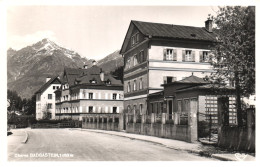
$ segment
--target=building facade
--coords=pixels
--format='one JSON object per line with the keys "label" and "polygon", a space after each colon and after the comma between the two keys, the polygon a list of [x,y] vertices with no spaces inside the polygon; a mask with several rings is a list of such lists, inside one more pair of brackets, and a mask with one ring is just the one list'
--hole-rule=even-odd
{"label": "building facade", "polygon": [[211,59],[210,48],[216,40],[215,34],[212,31],[212,20],[207,20],[205,23],[205,27],[193,27],[168,24],[155,23],[135,21],[131,21],[120,52],[124,58],[124,107],[126,112],[131,113],[150,113],[149,105],[147,105],[148,95],[158,92],[163,90],[162,84],[180,80],[193,74],[194,76],[203,77],[213,72],[212,66],[210,64]]}
{"label": "building facade", "polygon": [[55,94],[54,92],[60,88],[61,84],[61,82],[60,80],[57,76],[52,78],[47,77],[46,79],[46,83],[35,93],[36,95],[36,118],[37,120],[44,119],[55,119]]}
{"label": "building facade", "polygon": [[61,89],[56,91],[56,119],[71,118],[80,120],[89,113],[121,113],[123,110],[123,85],[120,80],[116,80],[111,74],[107,74],[100,68],[94,65],[88,69],[65,69],[64,72]]}

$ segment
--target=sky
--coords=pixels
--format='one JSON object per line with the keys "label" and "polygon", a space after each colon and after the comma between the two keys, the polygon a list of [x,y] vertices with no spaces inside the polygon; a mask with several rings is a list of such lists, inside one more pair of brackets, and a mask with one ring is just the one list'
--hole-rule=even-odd
{"label": "sky", "polygon": [[98,60],[121,48],[125,36],[131,20],[135,20],[153,22],[193,26],[200,27],[204,27],[208,14],[216,15],[218,8],[217,6],[134,6],[55,6],[9,6],[7,9],[7,46],[17,50],[37,42],[44,38],[48,38],[60,45],[78,52],[81,56]]}

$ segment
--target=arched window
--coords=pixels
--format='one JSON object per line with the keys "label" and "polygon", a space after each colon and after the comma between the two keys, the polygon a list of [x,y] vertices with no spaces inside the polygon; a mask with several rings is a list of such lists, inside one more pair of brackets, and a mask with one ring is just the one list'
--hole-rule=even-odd
{"label": "arched window", "polygon": [[126,69],[129,69],[130,67],[131,60],[132,59],[128,58],[126,64]]}
{"label": "arched window", "polygon": [[136,91],[137,90],[137,86],[136,81],[135,79],[133,85],[133,90]]}
{"label": "arched window", "polygon": [[139,87],[140,90],[143,89],[143,83],[142,78],[140,78]]}
{"label": "arched window", "polygon": [[138,64],[137,59],[137,55],[134,55],[133,60],[133,66],[136,66]]}
{"label": "arched window", "polygon": [[133,108],[133,114],[136,114],[136,105],[134,105]]}
{"label": "arched window", "polygon": [[127,87],[127,92],[130,92],[131,90],[130,82],[128,82]]}

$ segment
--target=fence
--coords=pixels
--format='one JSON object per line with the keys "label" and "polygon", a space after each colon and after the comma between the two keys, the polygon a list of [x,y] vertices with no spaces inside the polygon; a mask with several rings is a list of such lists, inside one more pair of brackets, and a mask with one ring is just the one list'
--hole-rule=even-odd
{"label": "fence", "polygon": [[186,113],[177,113],[171,114],[163,113],[155,114],[157,113],[153,113],[149,115],[145,115],[126,114],[126,132],[129,133],[141,134],[145,135],[161,137],[175,139],[189,142],[193,142],[193,136],[195,132],[197,136],[197,132],[193,131],[190,127],[189,123],[188,114]]}
{"label": "fence", "polygon": [[76,120],[69,122],[64,122],[55,124],[47,123],[39,123],[31,125],[32,130],[33,129],[38,128],[80,128],[81,126],[81,121],[74,121]]}
{"label": "fence", "polygon": [[[112,131],[118,131],[122,129],[122,127],[120,127],[120,118],[119,120],[120,114],[113,114],[107,113],[105,114],[97,113],[86,114],[82,119],[82,128],[91,129],[109,130]],[[129,116],[128,119],[132,119],[133,122],[133,117]],[[122,118],[121,119],[123,122]]]}

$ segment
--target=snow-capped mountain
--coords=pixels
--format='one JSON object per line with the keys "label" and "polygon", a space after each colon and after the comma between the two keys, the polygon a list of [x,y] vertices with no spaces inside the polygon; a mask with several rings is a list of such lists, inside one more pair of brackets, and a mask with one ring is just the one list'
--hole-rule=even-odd
{"label": "snow-capped mountain", "polygon": [[59,75],[64,71],[64,67],[79,68],[83,67],[84,63],[91,66],[93,60],[90,60],[82,57],[76,52],[65,48],[58,45],[54,42],[48,39],[44,39],[30,46],[25,47],[19,50],[8,49],[7,54],[7,69],[8,85],[8,89],[14,90],[18,92],[22,97],[30,98],[39,87],[44,84],[47,76]]}

